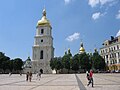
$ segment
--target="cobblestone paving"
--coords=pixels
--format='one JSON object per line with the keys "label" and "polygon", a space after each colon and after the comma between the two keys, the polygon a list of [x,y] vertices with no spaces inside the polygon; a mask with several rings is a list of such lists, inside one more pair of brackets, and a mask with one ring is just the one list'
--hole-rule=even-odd
{"label": "cobblestone paving", "polygon": [[36,75],[33,75],[32,81],[31,82],[27,82],[25,79],[26,76],[24,74],[21,76],[18,74],[12,74],[9,78],[9,75],[7,74],[0,74],[0,90],[120,90],[120,73],[118,74],[94,74],[94,88],[92,88],[90,84],[90,86],[87,86],[87,82],[88,82],[86,78],[86,74],[43,74],[41,79],[39,80],[38,81]]}

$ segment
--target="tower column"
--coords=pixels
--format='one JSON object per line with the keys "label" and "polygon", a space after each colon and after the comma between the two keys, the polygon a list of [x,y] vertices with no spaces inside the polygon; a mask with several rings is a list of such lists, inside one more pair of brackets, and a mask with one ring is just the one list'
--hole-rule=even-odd
{"label": "tower column", "polygon": [[42,14],[43,14],[42,18],[38,21],[36,28],[36,34],[34,38],[34,44],[32,48],[33,52],[32,59],[32,68],[33,72],[37,72],[41,70],[43,70],[43,73],[52,73],[52,71],[50,67],[50,61],[54,56],[53,40],[52,33],[52,28],[49,21],[46,16],[46,10],[44,9]]}

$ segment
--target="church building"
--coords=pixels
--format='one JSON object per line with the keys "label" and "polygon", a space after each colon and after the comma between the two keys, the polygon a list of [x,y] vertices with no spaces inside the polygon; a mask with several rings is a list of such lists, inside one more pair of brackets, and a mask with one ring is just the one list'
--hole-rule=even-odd
{"label": "church building", "polygon": [[51,58],[55,57],[54,56],[54,52],[53,41],[52,32],[52,28],[50,23],[46,16],[46,10],[44,9],[42,14],[43,14],[41,19],[37,22],[36,30],[36,34],[34,38],[34,44],[32,48],[32,72],[35,73],[41,71],[43,71],[43,73],[52,73],[52,71],[50,67],[50,62]]}

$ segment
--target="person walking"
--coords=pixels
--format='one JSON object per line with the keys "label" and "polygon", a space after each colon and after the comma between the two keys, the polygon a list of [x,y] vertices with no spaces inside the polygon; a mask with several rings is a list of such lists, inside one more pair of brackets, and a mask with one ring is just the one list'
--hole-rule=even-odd
{"label": "person walking", "polygon": [[9,78],[12,74],[12,73],[11,71],[9,74]]}
{"label": "person walking", "polygon": [[93,88],[93,72],[94,71],[90,70],[90,74],[89,75],[90,79],[87,85],[88,87],[91,83]]}
{"label": "person walking", "polygon": [[29,76],[29,72],[27,72],[26,75],[26,81],[28,81]]}
{"label": "person walking", "polygon": [[32,76],[32,72],[30,70],[29,76],[29,80],[31,83]]}
{"label": "person walking", "polygon": [[90,77],[88,71],[86,71],[86,77],[89,83],[90,80]]}
{"label": "person walking", "polygon": [[40,81],[41,76],[41,72],[38,72],[37,75],[37,79],[39,79]]}

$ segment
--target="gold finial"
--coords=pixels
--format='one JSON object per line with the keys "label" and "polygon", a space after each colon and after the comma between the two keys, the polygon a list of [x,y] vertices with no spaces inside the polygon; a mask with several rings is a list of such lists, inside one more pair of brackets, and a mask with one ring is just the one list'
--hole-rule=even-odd
{"label": "gold finial", "polygon": [[44,7],[43,12],[43,16],[47,17],[46,16],[46,9]]}
{"label": "gold finial", "polygon": [[83,43],[81,41],[81,47],[83,47]]}

